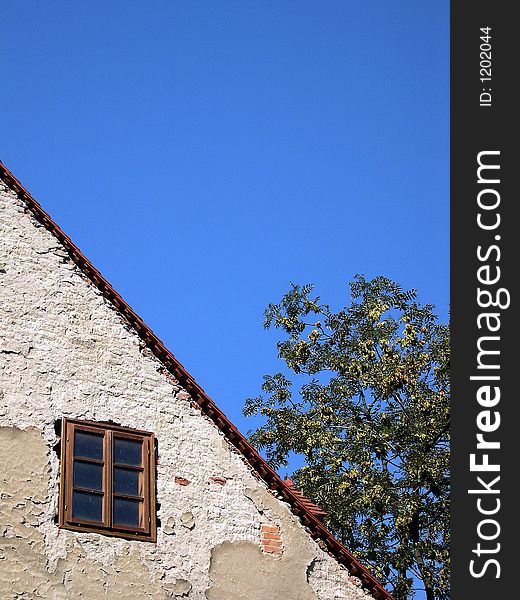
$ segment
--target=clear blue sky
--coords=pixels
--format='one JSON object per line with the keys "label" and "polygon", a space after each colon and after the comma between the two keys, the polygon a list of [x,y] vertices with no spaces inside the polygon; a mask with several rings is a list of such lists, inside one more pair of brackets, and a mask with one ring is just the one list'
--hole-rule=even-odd
{"label": "clear blue sky", "polygon": [[422,300],[434,303],[445,320],[448,312],[449,90],[449,1],[435,2],[226,0],[46,2],[3,0],[0,51],[3,62],[0,157],[243,431],[252,425],[240,415],[245,397],[258,394],[262,375],[278,370],[274,335],[262,330],[262,310],[289,289],[289,282],[314,282],[322,298],[337,307],[348,299],[347,284],[355,274],[385,275],[420,291]]}

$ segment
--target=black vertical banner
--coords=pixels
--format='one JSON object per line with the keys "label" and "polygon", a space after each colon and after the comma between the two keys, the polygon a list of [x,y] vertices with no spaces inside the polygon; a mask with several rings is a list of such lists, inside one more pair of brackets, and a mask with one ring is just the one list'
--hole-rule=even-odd
{"label": "black vertical banner", "polygon": [[520,498],[515,490],[520,484],[520,423],[516,415],[520,400],[520,363],[518,287],[520,256],[519,210],[520,206],[520,178],[518,110],[518,67],[520,30],[514,15],[516,3],[503,1],[453,0],[451,6],[451,305],[452,327],[452,579],[454,600],[471,599],[520,598],[520,568],[517,564]]}

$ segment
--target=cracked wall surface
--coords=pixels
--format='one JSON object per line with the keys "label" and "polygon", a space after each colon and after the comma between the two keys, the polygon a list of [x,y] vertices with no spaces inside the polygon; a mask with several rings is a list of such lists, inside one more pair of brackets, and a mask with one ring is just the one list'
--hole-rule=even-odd
{"label": "cracked wall surface", "polygon": [[[0,527],[0,597],[8,599],[123,598],[264,599],[268,593],[272,599],[352,600],[368,597],[348,571],[317,546],[285,503],[273,497],[263,483],[254,477],[238,452],[230,445],[215,425],[191,405],[189,393],[170,377],[166,377],[158,360],[140,345],[139,337],[75,266],[57,240],[26,213],[23,203],[7,188],[0,188]],[[96,421],[117,421],[120,425],[154,432],[158,440],[157,493],[159,526],[156,544],[58,529],[56,522],[59,488],[60,459],[53,449],[59,440],[53,424],[63,416]],[[279,532],[280,544],[270,544],[270,532]]]}

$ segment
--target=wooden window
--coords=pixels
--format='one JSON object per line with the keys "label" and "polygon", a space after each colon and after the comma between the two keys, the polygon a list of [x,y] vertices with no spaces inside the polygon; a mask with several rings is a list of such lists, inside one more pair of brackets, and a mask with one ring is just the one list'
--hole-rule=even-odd
{"label": "wooden window", "polygon": [[59,516],[59,527],[81,531],[94,531],[109,535],[151,541],[156,540],[154,437],[152,433],[128,429],[108,424],[74,420],[63,418],[62,423],[61,474]]}

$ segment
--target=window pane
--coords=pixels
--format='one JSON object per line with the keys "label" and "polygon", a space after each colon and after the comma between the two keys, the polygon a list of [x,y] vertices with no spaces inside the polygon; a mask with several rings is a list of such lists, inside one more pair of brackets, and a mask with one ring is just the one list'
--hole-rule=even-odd
{"label": "window pane", "polygon": [[85,519],[100,522],[102,519],[102,495],[94,494],[83,492],[74,491],[72,505],[73,518]]}
{"label": "window pane", "polygon": [[81,457],[103,460],[103,435],[77,430],[74,432],[74,455]]}
{"label": "window pane", "polygon": [[74,468],[73,485],[77,487],[81,487],[93,489],[102,491],[103,487],[102,484],[103,466],[100,464],[84,462],[74,460]]}
{"label": "window pane", "polygon": [[124,464],[138,466],[142,465],[142,442],[135,440],[114,437],[114,462]]}
{"label": "window pane", "polygon": [[122,525],[139,527],[139,508],[140,502],[136,500],[125,499],[121,498],[114,498],[114,525]]}
{"label": "window pane", "polygon": [[132,470],[116,467],[114,470],[114,492],[117,493],[132,495],[140,495],[139,483],[140,477],[140,472]]}

